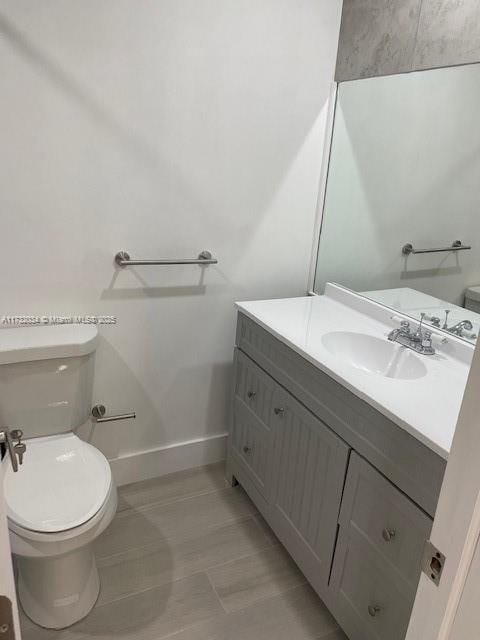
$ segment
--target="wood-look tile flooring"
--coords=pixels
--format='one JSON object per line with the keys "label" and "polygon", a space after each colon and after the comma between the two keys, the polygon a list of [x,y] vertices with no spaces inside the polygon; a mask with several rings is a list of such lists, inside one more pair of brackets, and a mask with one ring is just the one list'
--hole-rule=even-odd
{"label": "wood-look tile flooring", "polygon": [[22,615],[23,640],[82,640],[88,638],[99,640],[269,640],[347,640],[335,622],[240,487],[230,488],[225,485],[223,463],[199,468],[120,488],[118,513],[110,526],[97,541],[96,547],[101,583],[101,592],[96,606],[85,619],[65,630],[49,631],[36,626]]}

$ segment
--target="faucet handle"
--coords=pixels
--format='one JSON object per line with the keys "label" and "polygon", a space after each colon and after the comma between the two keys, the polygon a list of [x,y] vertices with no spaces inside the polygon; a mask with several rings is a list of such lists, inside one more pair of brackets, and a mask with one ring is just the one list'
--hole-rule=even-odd
{"label": "faucet handle", "polygon": [[23,436],[23,431],[20,429],[15,429],[10,431],[10,433],[13,440],[17,440],[17,443],[20,443],[21,439]]}
{"label": "faucet handle", "polygon": [[432,344],[432,332],[428,330],[424,330],[422,336],[422,346],[431,346]]}
{"label": "faucet handle", "polygon": [[421,340],[421,344],[422,352],[427,355],[435,355],[435,349],[433,346],[432,332],[426,329],[422,334]]}
{"label": "faucet handle", "polygon": [[431,323],[431,325],[435,327],[440,328],[441,320],[441,318],[437,316],[435,316],[425,315],[425,320]]}
{"label": "faucet handle", "polygon": [[448,317],[451,311],[451,309],[446,309],[444,310],[445,314],[445,319],[444,323],[442,327],[444,329],[448,329]]}

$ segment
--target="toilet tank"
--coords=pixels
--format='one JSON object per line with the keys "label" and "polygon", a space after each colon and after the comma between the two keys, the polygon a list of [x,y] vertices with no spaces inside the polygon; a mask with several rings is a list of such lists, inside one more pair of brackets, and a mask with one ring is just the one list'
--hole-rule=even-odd
{"label": "toilet tank", "polygon": [[473,311],[480,314],[480,286],[473,286],[466,289],[465,294],[465,308],[469,310]]}
{"label": "toilet tank", "polygon": [[71,431],[88,420],[91,408],[95,350],[97,345],[98,333],[95,325],[68,325],[18,327],[0,329],[0,427],[5,426],[23,429],[25,438],[50,435]]}

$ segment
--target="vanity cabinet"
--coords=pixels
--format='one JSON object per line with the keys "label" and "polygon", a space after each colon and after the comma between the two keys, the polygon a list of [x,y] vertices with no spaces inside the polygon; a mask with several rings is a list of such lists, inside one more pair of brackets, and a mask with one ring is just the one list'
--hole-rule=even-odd
{"label": "vanity cabinet", "polygon": [[351,640],[404,640],[419,578],[424,545],[429,536],[446,462],[424,445],[357,397],[249,318],[239,313],[234,364],[234,388],[227,466],[229,479],[239,481]]}

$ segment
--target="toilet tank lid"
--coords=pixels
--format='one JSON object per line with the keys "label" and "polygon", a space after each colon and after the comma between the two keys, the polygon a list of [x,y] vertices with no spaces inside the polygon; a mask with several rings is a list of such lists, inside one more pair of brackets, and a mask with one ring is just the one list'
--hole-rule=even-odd
{"label": "toilet tank lid", "polygon": [[43,325],[12,327],[0,329],[0,365],[32,361],[80,356],[92,353],[96,348],[98,337],[97,327],[92,324],[59,324],[41,326]]}
{"label": "toilet tank lid", "polygon": [[480,286],[472,286],[467,288],[465,294],[466,298],[475,301],[480,301]]}

